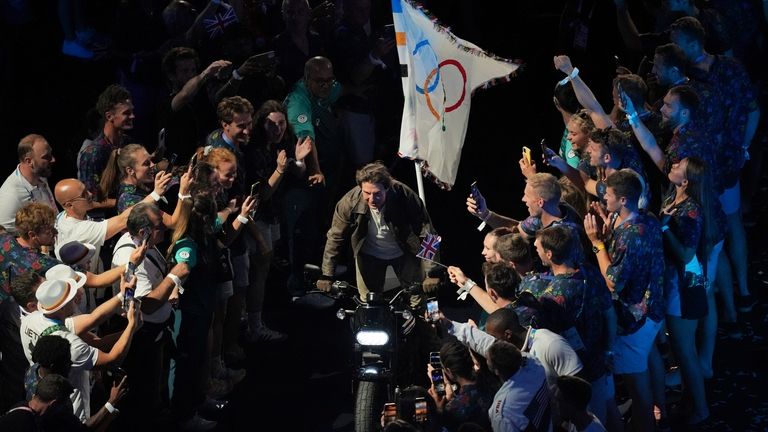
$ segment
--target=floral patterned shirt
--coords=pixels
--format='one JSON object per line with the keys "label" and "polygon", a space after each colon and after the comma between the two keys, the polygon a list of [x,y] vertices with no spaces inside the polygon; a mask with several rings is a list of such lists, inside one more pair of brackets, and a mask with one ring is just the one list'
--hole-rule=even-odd
{"label": "floral patterned shirt", "polygon": [[48,270],[61,262],[34,249],[23,247],[12,234],[4,233],[0,235],[0,303],[10,296],[10,287],[12,279],[30,270],[42,275]]}
{"label": "floral patterned shirt", "polygon": [[469,422],[476,423],[490,430],[490,423],[487,412],[493,401],[494,393],[483,392],[477,385],[469,384],[460,387],[451,400],[446,403],[443,413],[442,422],[449,430],[455,430],[463,423]]}
{"label": "floral patterned shirt", "polygon": [[665,159],[664,172],[668,173],[671,171],[672,165],[678,163],[687,157],[694,156],[703,160],[706,164],[708,168],[712,169],[712,179],[716,190],[718,194],[722,191],[722,187],[717,170],[718,166],[714,158],[717,151],[717,147],[709,135],[700,127],[696,124],[688,123],[679,128],[674,132],[665,152]]}
{"label": "floral patterned shirt", "polygon": [[559,275],[551,275],[541,279],[547,281],[546,285],[540,285],[537,297],[546,297],[552,299],[564,308],[567,315],[574,324],[584,345],[586,355],[581,358],[588,381],[595,380],[606,373],[604,353],[607,349],[603,313],[612,307],[611,295],[599,270],[592,265],[584,265],[574,273]]}
{"label": "floral patterned shirt", "polygon": [[744,68],[738,60],[725,56],[717,56],[707,72],[697,68],[691,68],[689,72],[692,79],[709,85],[720,104],[714,108],[723,110],[725,114],[721,143],[718,147],[720,151],[716,156],[718,163],[721,167],[722,182],[725,188],[731,188],[738,180],[740,171],[746,161],[746,151],[743,147],[745,134],[749,113],[758,109],[757,93]]}
{"label": "floral patterned shirt", "polygon": [[121,213],[128,208],[142,201],[145,197],[151,193],[151,191],[129,184],[121,183],[118,189],[117,212]]}
{"label": "floral patterned shirt", "polygon": [[612,261],[607,270],[607,278],[615,284],[614,297],[627,306],[636,321],[646,316],[658,322],[662,320],[666,313],[663,297],[664,261],[660,222],[651,214],[640,210],[635,217],[616,224],[618,213],[611,213],[609,226],[613,227],[606,242],[607,251]]}
{"label": "floral patterned shirt", "polygon": [[114,143],[107,140],[102,132],[95,140],[85,143],[80,149],[77,160],[78,168],[78,179],[86,185],[86,189],[96,197],[99,197],[99,184],[102,173],[107,166],[111,152],[121,147],[125,139],[121,139],[120,142]]}

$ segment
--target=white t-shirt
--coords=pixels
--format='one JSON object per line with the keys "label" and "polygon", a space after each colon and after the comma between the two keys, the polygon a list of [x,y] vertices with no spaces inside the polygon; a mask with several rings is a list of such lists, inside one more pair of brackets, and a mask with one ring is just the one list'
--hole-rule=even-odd
{"label": "white t-shirt", "polygon": [[[69,340],[72,364],[68,379],[74,388],[71,398],[74,409],[74,414],[84,422],[90,417],[90,371],[97,363],[99,350],[89,345],[74,333],[75,329],[72,317],[65,319],[63,324],[68,331],[60,330],[50,333],[53,335],[60,336]],[[61,325],[61,322],[55,321],[47,317],[39,310],[22,317],[20,331],[22,344],[26,358],[32,365],[32,350],[43,332],[52,326]]]}
{"label": "white t-shirt", "polygon": [[58,232],[55,244],[55,254],[58,259],[60,247],[71,241],[75,241],[92,244],[96,249],[94,257],[91,261],[90,272],[98,273],[98,262],[100,250],[106,239],[108,221],[103,221],[81,220],[67,215],[66,212],[60,212],[56,219],[56,228]]}
{"label": "white t-shirt", "polygon": [[383,218],[382,212],[373,208],[369,208],[369,217],[367,234],[361,250],[365,254],[381,259],[394,259],[404,255],[396,240],[394,234]]}
{"label": "white t-shirt", "polygon": [[493,431],[498,432],[524,431],[529,429],[540,431],[551,431],[551,415],[550,398],[544,369],[537,359],[523,352],[523,361],[519,370],[500,387],[489,410],[489,415]]}
{"label": "white t-shirt", "polygon": [[568,343],[565,338],[547,329],[532,329],[529,336],[531,347],[529,352],[541,362],[545,370],[550,391],[553,392],[557,385],[557,377],[565,375],[573,376],[582,370],[583,367],[578,356]]}
{"label": "white t-shirt", "polygon": [[0,224],[7,230],[15,233],[15,219],[17,211],[27,204],[31,202],[41,203],[49,206],[56,212],[58,212],[58,208],[51,192],[46,178],[40,178],[40,183],[37,185],[33,185],[25,178],[21,174],[18,167],[6,178],[0,189]]}
{"label": "white t-shirt", "polygon": [[[167,265],[165,259],[157,248],[153,246],[149,248],[145,257],[141,264],[136,268],[135,275],[137,279],[134,295],[135,298],[141,298],[147,295],[156,287],[161,283],[167,274]],[[115,246],[112,259],[112,267],[124,265],[129,261],[130,255],[134,252],[136,243],[132,238],[130,234],[126,232],[121,237]],[[172,311],[171,306],[167,301],[154,312],[149,314],[142,312],[143,320],[150,323],[162,323],[168,320]],[[119,292],[119,280],[114,286],[116,292]],[[127,246],[120,247],[127,244],[132,244],[134,247]]]}

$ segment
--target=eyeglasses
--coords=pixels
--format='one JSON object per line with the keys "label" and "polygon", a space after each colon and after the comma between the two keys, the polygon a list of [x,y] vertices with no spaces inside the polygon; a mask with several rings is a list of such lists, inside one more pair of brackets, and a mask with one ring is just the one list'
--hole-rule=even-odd
{"label": "eyeglasses", "polygon": [[335,77],[332,77],[323,79],[316,78],[312,78],[312,82],[313,80],[318,86],[323,87],[329,87],[333,85],[336,81]]}

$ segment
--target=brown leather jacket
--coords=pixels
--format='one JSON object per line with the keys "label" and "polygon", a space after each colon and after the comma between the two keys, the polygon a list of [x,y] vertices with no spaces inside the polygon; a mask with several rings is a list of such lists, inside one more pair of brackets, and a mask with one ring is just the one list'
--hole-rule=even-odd
{"label": "brown leather jacket", "polygon": [[[352,255],[356,258],[362,247],[368,231],[370,209],[362,196],[361,186],[356,186],[343,196],[338,202],[335,209],[331,227],[328,232],[322,263],[322,274],[333,278],[338,258],[347,242],[351,239]],[[398,244],[404,253],[415,255],[420,249],[422,239],[428,233],[434,233],[430,217],[420,197],[412,189],[400,182],[393,179],[393,184],[387,192],[384,209],[383,218],[394,234]],[[438,266],[424,259],[421,264],[426,276]],[[439,254],[434,258],[438,260]]]}

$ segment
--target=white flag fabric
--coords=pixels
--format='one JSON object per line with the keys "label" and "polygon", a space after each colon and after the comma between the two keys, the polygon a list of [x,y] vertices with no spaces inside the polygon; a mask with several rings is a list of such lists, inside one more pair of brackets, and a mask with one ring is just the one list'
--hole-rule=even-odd
{"label": "white flag fabric", "polygon": [[401,65],[403,91],[405,98],[401,130],[399,153],[401,157],[412,159],[420,163],[426,175],[434,180],[443,188],[451,189],[457,176],[459,161],[467,127],[472,92],[479,87],[490,85],[495,78],[507,78],[518,69],[519,65],[511,61],[495,57],[471,43],[456,37],[433,19],[418,5],[406,0],[392,0],[392,6],[398,54]]}

